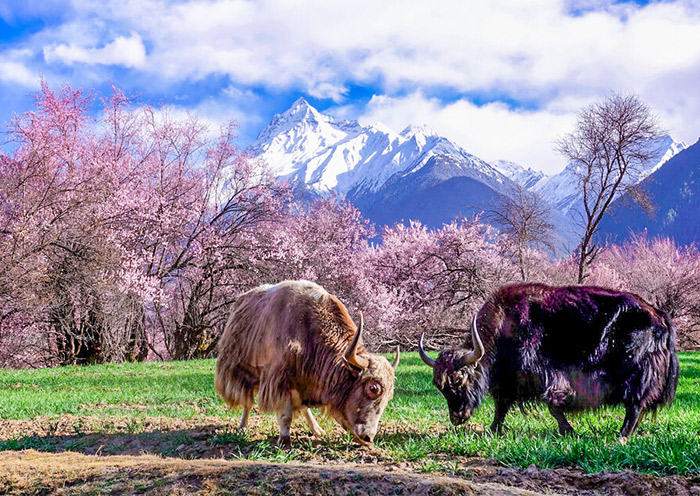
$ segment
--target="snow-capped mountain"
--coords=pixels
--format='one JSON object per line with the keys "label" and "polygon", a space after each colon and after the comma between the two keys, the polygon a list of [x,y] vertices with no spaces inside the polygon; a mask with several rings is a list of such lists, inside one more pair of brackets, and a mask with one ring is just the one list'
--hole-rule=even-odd
{"label": "snow-capped mountain", "polygon": [[677,154],[689,147],[685,143],[674,140],[671,136],[667,135],[653,142],[652,146],[657,150],[657,155],[652,161],[652,166],[638,174],[634,181],[639,183],[658,170]]}
{"label": "snow-capped mountain", "polygon": [[408,174],[423,166],[432,156],[443,154],[459,157],[474,175],[496,187],[505,180],[504,176],[485,162],[471,155],[448,140],[439,136],[429,128],[422,126],[410,126],[398,133],[380,124],[362,126],[358,122],[335,118],[320,113],[301,97],[285,113],[276,115],[249,148],[249,152],[265,161],[277,176],[302,182],[317,192],[332,191],[346,195],[351,190],[376,192],[394,174]]}
{"label": "snow-capped mountain", "polygon": [[532,188],[537,182],[546,177],[546,176],[543,172],[534,170],[530,168],[525,169],[523,166],[510,161],[498,160],[493,166],[500,172],[526,189]]}
{"label": "snow-capped mountain", "polygon": [[[499,195],[508,195],[519,185],[540,195],[553,206],[552,216],[563,252],[574,248],[578,238],[581,198],[574,168],[570,165],[560,173],[550,176],[508,161],[498,161],[492,165],[470,154],[459,146],[424,126],[409,126],[398,133],[381,124],[367,125],[322,114],[301,97],[284,113],[276,115],[248,149],[251,154],[264,160],[278,177],[289,179],[317,194],[334,192],[345,196],[378,226],[416,219],[431,227],[440,227],[460,215],[469,216],[494,209]],[[657,172],[662,165],[686,146],[667,136],[651,145],[659,151],[651,166],[631,180],[638,182]]]}
{"label": "snow-capped mountain", "polygon": [[356,165],[370,157],[364,155],[368,143],[377,147],[387,146],[389,139],[388,133],[375,129],[364,129],[359,123],[335,119],[321,114],[300,97],[289,110],[282,114],[275,115],[271,122],[260,134],[249,150],[253,155],[263,159],[277,176],[301,182],[318,191],[347,190],[351,174]]}
{"label": "snow-capped mountain", "polygon": [[[583,197],[579,187],[575,165],[570,164],[560,173],[550,176],[544,176],[529,188],[541,196],[560,211],[571,216],[575,216],[577,207],[581,205]],[[655,172],[670,159],[687,147],[684,143],[677,141],[667,135],[649,144],[655,152],[655,158],[651,160],[648,168],[640,171],[635,171],[635,174],[629,177],[630,183],[635,184],[643,180]]]}
{"label": "snow-capped mountain", "polygon": [[[320,193],[333,191],[347,196],[371,219],[379,224],[390,223],[413,218],[438,226],[460,213],[470,215],[483,209],[485,201],[491,202],[497,195],[512,186],[512,181],[497,169],[426,127],[422,126],[409,126],[399,133],[379,124],[363,126],[356,121],[348,121],[321,114],[301,97],[283,114],[276,115],[249,148],[251,154],[264,160],[277,176],[303,183],[313,191]],[[457,197],[445,197],[445,184]],[[417,204],[425,205],[416,217],[413,211]]]}

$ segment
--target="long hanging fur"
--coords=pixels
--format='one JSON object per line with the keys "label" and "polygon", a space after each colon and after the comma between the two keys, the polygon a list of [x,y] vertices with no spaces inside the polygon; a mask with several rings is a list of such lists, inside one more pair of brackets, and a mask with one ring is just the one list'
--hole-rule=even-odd
{"label": "long hanging fur", "polygon": [[274,286],[261,286],[240,295],[233,305],[232,310],[219,344],[219,357],[216,367],[215,382],[216,390],[230,407],[252,406],[256,393],[261,411],[279,411],[292,390],[300,392],[304,406],[323,406],[332,413],[345,403],[351,385],[364,377],[384,377],[383,382],[390,385],[393,392],[393,372],[384,359],[370,354],[360,343],[355,350],[358,358],[369,365],[361,371],[356,370],[345,362],[344,355],[357,330],[344,305],[335,297],[316,284],[306,281],[285,281]]}
{"label": "long hanging fur", "polygon": [[[471,348],[471,343],[465,343],[465,349],[443,351],[433,365],[434,383],[446,397],[453,422],[464,422],[489,391],[506,413],[512,404],[544,401],[557,411],[587,410],[606,405],[624,404],[628,411],[655,412],[657,408],[670,404],[674,399],[679,372],[675,331],[668,316],[634,294],[590,286],[552,287],[540,284],[520,284],[503,287],[489,298],[478,313],[478,329],[486,351],[485,356],[475,366],[462,367],[459,357]],[[625,422],[621,436],[626,438],[634,429],[636,424]],[[497,416],[491,428],[499,429],[504,419]]]}

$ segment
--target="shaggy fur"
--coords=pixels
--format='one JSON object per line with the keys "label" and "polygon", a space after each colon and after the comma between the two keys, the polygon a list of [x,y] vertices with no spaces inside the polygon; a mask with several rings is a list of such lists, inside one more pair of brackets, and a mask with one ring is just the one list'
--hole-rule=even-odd
{"label": "shaggy fur", "polygon": [[675,331],[667,316],[636,295],[597,287],[553,287],[537,284],[523,284],[503,287],[490,297],[480,310],[477,318],[478,328],[486,353],[476,366],[456,367],[459,355],[469,351],[471,344],[465,342],[465,350],[444,350],[435,362],[434,383],[447,399],[452,421],[457,424],[466,421],[488,391],[493,395],[496,407],[492,430],[499,432],[511,405],[544,400],[557,421],[562,435],[573,431],[563,412],[593,409],[606,405],[624,404],[626,415],[620,434],[625,441],[635,429],[642,414],[671,403],[674,399],[679,370],[675,344]]}
{"label": "shaggy fur", "polygon": [[[313,406],[324,407],[332,417],[363,442],[371,442],[382,412],[393,395],[394,370],[385,358],[371,354],[359,343],[355,352],[363,366],[361,371],[345,362],[344,356],[357,329],[343,304],[335,297],[316,284],[306,281],[285,281],[273,286],[267,285],[258,287],[241,295],[234,304],[224,332],[219,343],[219,356],[216,368],[215,383],[217,391],[231,408],[242,406],[249,411],[257,392],[259,408],[263,411],[280,413],[290,406],[293,413]],[[369,398],[365,390],[370,382],[377,383],[381,394],[376,398]]]}

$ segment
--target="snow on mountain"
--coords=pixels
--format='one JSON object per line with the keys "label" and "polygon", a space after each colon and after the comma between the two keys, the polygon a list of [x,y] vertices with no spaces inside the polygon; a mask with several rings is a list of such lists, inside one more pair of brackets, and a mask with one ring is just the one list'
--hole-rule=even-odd
{"label": "snow on mountain", "polygon": [[334,191],[345,195],[353,189],[357,195],[362,192],[375,193],[395,174],[411,174],[423,167],[433,156],[446,155],[456,157],[465,174],[486,183],[493,188],[500,188],[508,180],[500,172],[425,126],[409,126],[398,134],[381,124],[362,126],[358,122],[335,118],[321,114],[301,97],[285,113],[275,116],[250,147],[249,152],[265,161],[277,176],[302,182],[317,192]]}
{"label": "snow on mountain", "polygon": [[[316,193],[336,192],[347,197],[371,220],[379,225],[390,225],[410,219],[418,220],[431,227],[439,227],[459,215],[471,216],[492,208],[501,194],[510,194],[516,183],[538,194],[554,207],[552,215],[563,248],[572,249],[576,242],[581,201],[574,166],[569,165],[560,173],[552,176],[506,161],[499,161],[492,165],[470,154],[457,145],[424,126],[409,126],[398,133],[381,124],[366,125],[321,114],[301,97],[284,113],[276,115],[248,149],[251,154],[264,160],[276,176],[301,183]],[[640,182],[686,146],[667,136],[652,144],[659,152],[651,166],[632,179]]]}
{"label": "snow on mountain", "polygon": [[669,160],[688,147],[685,143],[676,141],[671,136],[667,135],[655,141],[653,145],[658,151],[657,157],[653,166],[641,172],[636,178],[636,182],[640,182],[659,169]]}
{"label": "snow on mountain", "polygon": [[[529,188],[539,194],[546,200],[562,212],[571,216],[576,216],[575,207],[580,206],[583,198],[579,188],[575,165],[569,164],[563,171],[555,175],[543,177]],[[638,171],[634,176],[630,176],[630,182],[635,184],[641,181],[662,167],[668,160],[687,147],[684,143],[676,141],[671,137],[667,135],[649,144],[656,152],[654,159],[650,161],[650,166],[644,170]]]}
{"label": "snow on mountain", "polygon": [[400,132],[400,135],[406,138],[416,135],[431,136],[439,136],[436,132],[429,127],[424,125],[416,125],[410,124]]}
{"label": "snow on mountain", "polygon": [[538,181],[547,176],[542,171],[536,171],[530,168],[525,169],[524,167],[511,161],[499,160],[493,165],[497,170],[510,179],[514,181],[523,187],[528,189],[535,185]]}
{"label": "snow on mountain", "polygon": [[268,126],[262,131],[249,149],[250,154],[263,158],[277,176],[300,181],[320,190],[332,190],[338,186],[338,176],[352,170],[351,162],[361,160],[360,154],[369,142],[382,141],[382,132],[369,133],[356,122],[342,121],[321,114],[301,97],[291,108],[281,115],[276,115]]}
{"label": "snow on mountain", "polygon": [[638,205],[628,201],[618,200],[613,206],[613,215],[606,216],[602,221],[600,227],[600,240],[612,239],[619,242],[630,239],[634,233],[646,232],[650,238],[660,236],[673,238],[680,246],[700,243],[700,193],[700,139],[694,144],[689,146],[669,159],[667,163],[642,183],[654,203],[655,211],[650,215]]}
{"label": "snow on mountain", "polygon": [[542,197],[551,204],[558,210],[565,214],[581,200],[580,192],[575,165],[569,164],[562,172],[550,176],[546,176],[541,179],[529,189]]}

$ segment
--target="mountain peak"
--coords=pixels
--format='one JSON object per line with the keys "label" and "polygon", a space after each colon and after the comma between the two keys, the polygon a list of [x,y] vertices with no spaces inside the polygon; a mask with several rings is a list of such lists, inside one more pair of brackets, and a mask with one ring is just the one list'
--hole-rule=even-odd
{"label": "mountain peak", "polygon": [[547,176],[543,172],[534,170],[531,168],[526,168],[521,165],[511,161],[505,160],[498,160],[492,165],[506,177],[514,181],[521,186],[527,189],[531,189],[536,183]]}
{"label": "mountain peak", "polygon": [[308,102],[304,97],[300,97],[294,102],[290,108],[283,113],[275,115],[268,126],[261,131],[252,147],[255,148],[260,142],[264,142],[268,140],[272,137],[283,133],[301,124],[310,124],[313,126],[320,122],[326,122],[330,119],[320,113],[312,106]]}
{"label": "mountain peak", "polygon": [[426,125],[416,125],[410,124],[403,129],[400,134],[402,137],[409,138],[414,135],[419,134],[426,136],[439,136],[435,131]]}
{"label": "mountain peak", "polygon": [[287,120],[291,120],[298,121],[311,118],[318,120],[322,115],[311,105],[308,102],[304,97],[299,97],[292,105],[282,116],[287,118]]}
{"label": "mountain peak", "polygon": [[310,105],[306,99],[302,96],[301,96],[293,103],[292,108],[300,106],[310,106]]}
{"label": "mountain peak", "polygon": [[294,111],[310,109],[315,110],[308,102],[304,97],[299,97],[292,105],[289,110]]}
{"label": "mountain peak", "polygon": [[408,125],[400,135],[380,124],[363,126],[356,121],[351,121],[322,114],[312,107],[305,98],[298,98],[286,112],[276,115],[248,150],[252,155],[263,158],[276,175],[304,183],[313,189],[320,192],[332,190],[347,195],[352,189],[376,192],[393,176],[411,174],[421,170],[430,162],[426,171],[433,170],[436,161],[431,158],[439,156],[441,161],[448,164],[440,169],[442,176],[455,174],[484,182],[489,188],[498,188],[505,179],[489,165],[470,154],[426,126]]}

